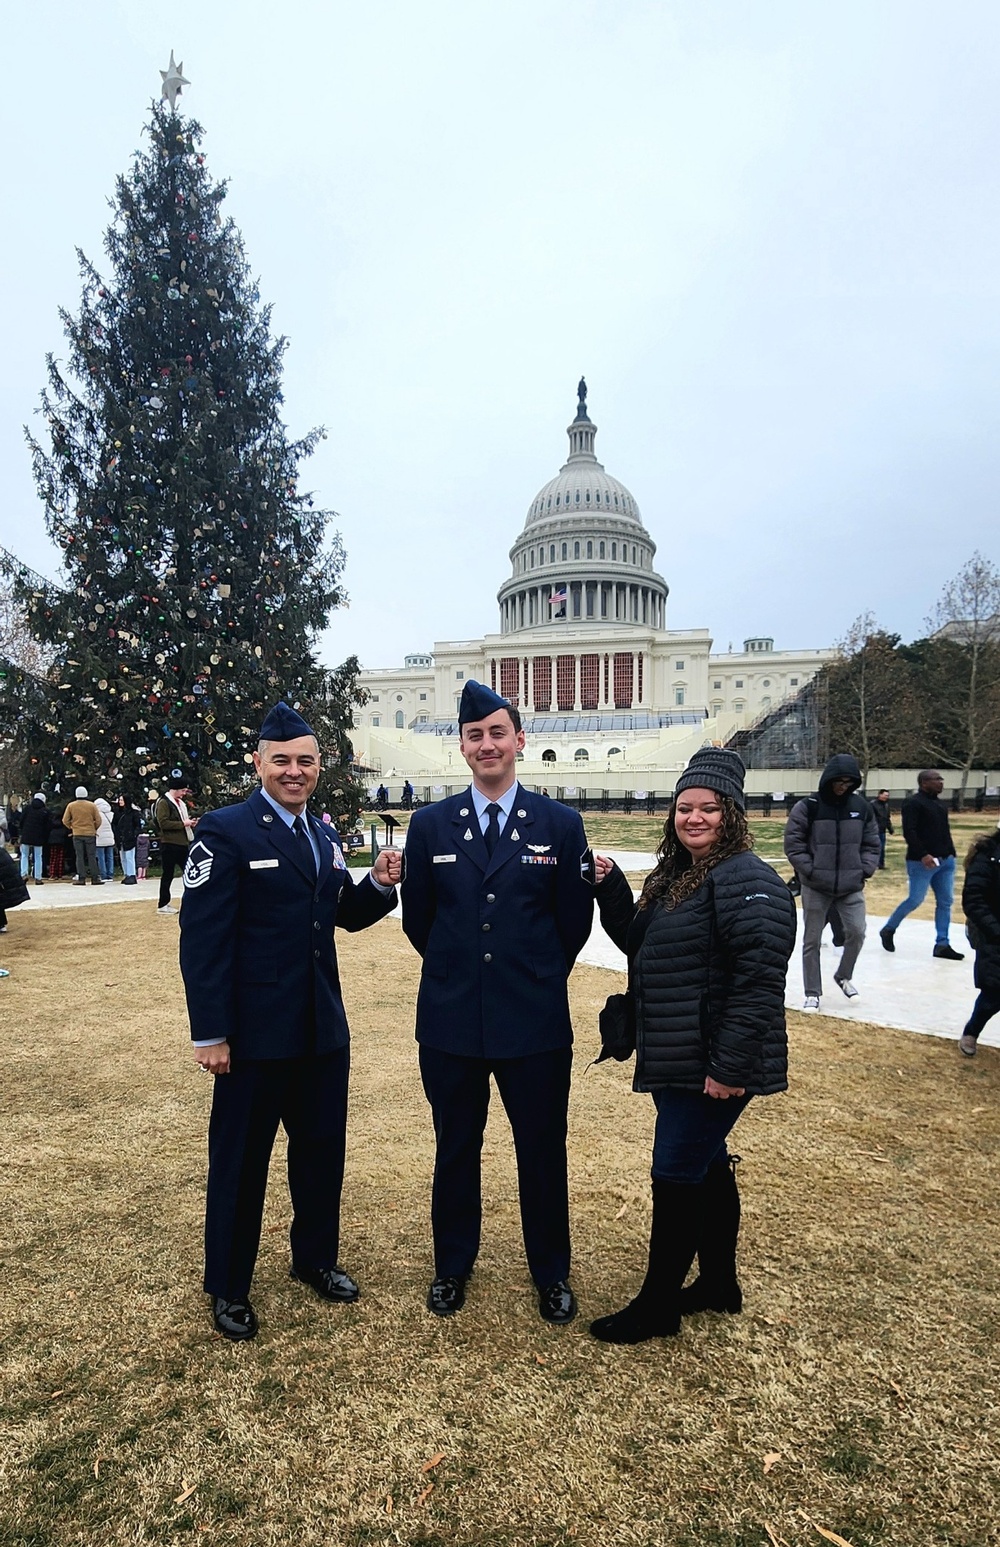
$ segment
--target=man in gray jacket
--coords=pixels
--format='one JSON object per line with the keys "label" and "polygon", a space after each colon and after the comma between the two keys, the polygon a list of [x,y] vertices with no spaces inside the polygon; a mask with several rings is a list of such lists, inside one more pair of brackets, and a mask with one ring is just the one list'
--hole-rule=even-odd
{"label": "man in gray jacket", "polygon": [[797,802],[788,815],[783,847],[800,881],[803,922],[803,970],[806,1011],[819,1011],[821,995],[820,938],[832,906],[835,902],[844,934],[844,949],[834,980],[848,999],[858,996],[852,975],[865,938],[864,884],[878,866],[880,855],[879,831],[875,815],[866,799],[856,793],[862,782],[859,765],[854,757],[843,753],[830,759],[820,779],[818,794]]}

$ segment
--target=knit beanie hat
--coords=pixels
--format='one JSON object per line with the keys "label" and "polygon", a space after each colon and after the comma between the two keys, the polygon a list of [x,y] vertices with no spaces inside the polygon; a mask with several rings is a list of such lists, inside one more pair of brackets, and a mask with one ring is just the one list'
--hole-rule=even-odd
{"label": "knit beanie hat", "polygon": [[731,798],[740,810],[745,810],[744,786],[745,766],[738,753],[725,748],[705,747],[699,749],[692,755],[684,772],[676,782],[675,795],[688,788],[705,788]]}
{"label": "knit beanie hat", "polygon": [[81,785],[75,788],[75,798],[80,799],[86,799],[88,795],[87,788]]}

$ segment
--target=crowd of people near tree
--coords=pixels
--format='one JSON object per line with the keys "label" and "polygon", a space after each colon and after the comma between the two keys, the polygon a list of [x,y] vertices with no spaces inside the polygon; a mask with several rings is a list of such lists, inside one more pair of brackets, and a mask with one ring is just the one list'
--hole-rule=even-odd
{"label": "crowd of people near tree", "polygon": [[92,798],[86,786],[80,784],[69,799],[40,790],[27,799],[12,794],[0,812],[0,840],[14,851],[20,878],[26,888],[60,880],[79,885],[102,885],[113,880],[118,870],[122,885],[135,885],[148,869],[151,844],[159,845],[157,807],[162,797],[155,788],[142,795],[111,789]]}

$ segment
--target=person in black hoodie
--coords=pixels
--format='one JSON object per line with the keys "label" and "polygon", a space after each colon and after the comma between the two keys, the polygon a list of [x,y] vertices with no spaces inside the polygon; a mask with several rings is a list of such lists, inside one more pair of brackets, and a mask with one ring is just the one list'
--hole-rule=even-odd
{"label": "person in black hoodie", "polygon": [[934,890],[936,942],[932,954],[937,958],[959,961],[965,956],[951,947],[949,937],[956,865],[956,855],[946,807],[940,798],[944,782],[939,770],[925,769],[918,776],[918,791],[902,803],[903,834],[907,843],[906,866],[909,883],[909,894],[897,907],[879,933],[885,951],[895,952],[894,935],[903,919],[922,904],[930,887]]}
{"label": "person in black hoodie", "polygon": [[1000,1011],[1000,829],[990,834],[981,834],[975,838],[965,861],[966,875],[962,896],[962,906],[967,918],[967,934],[975,952],[975,984],[980,991],[975,1006],[959,1040],[960,1051],[967,1057],[975,1056],[978,1038],[988,1021]]}
{"label": "person in black hoodie", "polygon": [[819,1011],[822,991],[820,943],[823,928],[835,904],[844,938],[844,950],[833,980],[848,999],[858,996],[852,977],[864,941],[866,914],[863,886],[878,866],[880,851],[878,823],[869,803],[857,793],[862,781],[858,761],[847,753],[832,757],[821,775],[818,794],[797,802],[788,816],[783,848],[800,881],[803,922],[803,971],[806,1011]]}

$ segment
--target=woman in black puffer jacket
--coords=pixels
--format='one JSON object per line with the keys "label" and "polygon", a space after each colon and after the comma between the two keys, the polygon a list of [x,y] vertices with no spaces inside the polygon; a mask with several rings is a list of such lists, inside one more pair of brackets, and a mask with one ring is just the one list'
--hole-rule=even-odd
{"label": "woman in black puffer jacket", "polygon": [[960,1050],[968,1057],[975,1056],[978,1038],[988,1021],[1000,1011],[1000,831],[987,835],[980,835],[974,840],[965,862],[966,874],[962,896],[962,905],[968,921],[967,932],[975,951],[975,983],[980,992],[971,1016],[959,1040]]}
{"label": "woman in black puffer jacket", "polygon": [[[796,931],[794,902],[782,878],[752,852],[743,792],[745,769],[736,752],[705,747],[694,754],[678,782],[655,869],[647,878],[637,907],[620,869],[598,857],[596,895],[605,931],[627,953],[636,1024],[635,1090],[652,1092],[657,1111],[652,1164],[653,1211],[647,1276],[636,1298],[621,1311],[593,1322],[590,1331],[603,1342],[632,1343],[679,1333],[682,1314],[699,1310],[739,1311],[743,1301],[735,1270],[740,1203],[726,1137],[751,1098],[787,1088],[787,1045],[784,1010],[785,977]],[[697,1253],[700,1275],[687,1291],[681,1286]]]}

